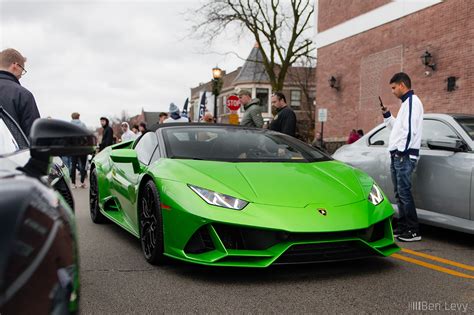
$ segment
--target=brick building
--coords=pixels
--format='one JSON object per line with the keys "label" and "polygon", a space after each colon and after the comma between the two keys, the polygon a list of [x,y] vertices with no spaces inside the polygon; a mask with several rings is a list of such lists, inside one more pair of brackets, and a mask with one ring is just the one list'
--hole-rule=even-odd
{"label": "brick building", "polygon": [[[395,72],[405,71],[412,78],[412,87],[424,103],[425,112],[460,113],[474,114],[474,65],[472,61],[474,50],[474,1],[464,0],[426,0],[420,1],[398,0],[316,0],[317,16],[317,32],[316,39],[318,63],[316,73],[316,109],[328,108],[328,120],[324,126],[324,138],[330,141],[346,140],[351,128],[367,131],[382,122],[378,99],[379,95],[392,112],[397,113],[401,103],[390,93],[389,80]],[[431,67],[423,64],[421,56],[428,52],[432,55]],[[336,79],[332,88],[329,80],[332,76]],[[317,123],[316,129],[319,130],[321,124]],[[451,85],[448,90],[448,81]]]}
{"label": "brick building", "polygon": [[[228,97],[237,93],[241,90],[248,90],[252,92],[252,98],[259,98],[265,109],[263,113],[264,120],[268,122],[273,118],[271,104],[271,98],[272,88],[269,79],[262,62],[262,56],[258,46],[254,46],[243,65],[230,73],[223,72],[222,81],[222,89],[218,97],[217,103],[218,109],[218,122],[227,123],[230,112],[225,104]],[[314,100],[316,87],[314,82],[315,72],[315,68],[307,67],[290,67],[287,74],[283,90],[286,97],[288,105],[294,110],[298,120],[298,130],[302,139],[307,140],[308,137],[312,137],[314,125]],[[203,92],[208,92],[206,111],[213,113],[214,103],[213,95],[211,97],[212,85],[212,80],[191,89],[190,108],[189,116],[193,121],[197,121],[200,99]],[[241,107],[239,115],[243,116],[243,108]]]}

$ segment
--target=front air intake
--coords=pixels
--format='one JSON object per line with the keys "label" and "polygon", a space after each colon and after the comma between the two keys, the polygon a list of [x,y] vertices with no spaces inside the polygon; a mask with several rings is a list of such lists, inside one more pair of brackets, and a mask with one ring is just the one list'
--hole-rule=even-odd
{"label": "front air intake", "polygon": [[215,247],[209,232],[207,226],[203,226],[193,234],[193,235],[186,245],[184,251],[190,254],[199,254],[207,252],[215,249]]}

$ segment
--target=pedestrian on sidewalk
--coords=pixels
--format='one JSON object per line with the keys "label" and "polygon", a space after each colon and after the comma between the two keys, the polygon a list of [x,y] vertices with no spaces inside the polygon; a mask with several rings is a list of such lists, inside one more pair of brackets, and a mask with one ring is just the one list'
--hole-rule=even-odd
{"label": "pedestrian on sidewalk", "polygon": [[181,116],[178,106],[173,103],[171,103],[169,107],[169,118],[165,119],[164,122],[165,123],[188,123],[189,121],[189,119],[187,117]]}
{"label": "pedestrian on sidewalk", "polygon": [[411,190],[412,185],[411,180],[412,174],[417,164],[421,142],[423,118],[424,109],[421,100],[416,96],[411,88],[411,78],[405,73],[401,72],[394,75],[390,81],[391,90],[394,95],[402,101],[401,106],[396,118],[392,115],[388,108],[382,107],[384,122],[388,129],[391,130],[389,140],[388,147],[391,157],[391,175],[399,213],[398,227],[394,231],[394,235],[397,235],[398,240],[409,242],[421,240],[419,225],[414,199]]}
{"label": "pedestrian on sidewalk", "polygon": [[121,125],[122,132],[121,138],[122,142],[133,140],[134,140],[137,138],[136,134],[131,131],[128,123],[126,122],[122,122]]}
{"label": "pedestrian on sidewalk", "polygon": [[260,104],[260,100],[257,98],[251,99],[251,92],[247,90],[243,90],[239,93],[239,97],[241,104],[244,108],[244,114],[240,123],[240,125],[250,127],[262,128],[264,123],[262,115],[262,110]]}
{"label": "pedestrian on sidewalk", "polygon": [[113,130],[112,129],[109,125],[109,121],[107,117],[101,117],[100,120],[103,130],[101,143],[99,145],[99,151],[101,151],[107,147],[113,144],[114,142]]}
{"label": "pedestrian on sidewalk", "polygon": [[270,125],[270,129],[276,131],[295,137],[297,120],[294,112],[287,104],[285,95],[281,92],[275,92],[271,98],[272,106],[274,106],[276,110],[276,114],[273,120]]}
{"label": "pedestrian on sidewalk", "polygon": [[19,79],[26,74],[25,65],[27,59],[20,54],[17,50],[10,48],[0,52],[0,104],[5,110],[18,124],[27,137],[29,136],[30,130],[33,123],[40,115],[33,94],[19,83]]}
{"label": "pedestrian on sidewalk", "polygon": [[[86,188],[85,180],[87,172],[86,169],[87,155],[75,155],[70,157],[71,163],[71,167],[70,172],[72,187],[76,189],[76,173],[79,169],[80,177],[80,187]],[[87,129],[86,125],[80,120],[80,115],[77,111],[71,114],[71,119],[72,117],[71,123],[81,127]]]}
{"label": "pedestrian on sidewalk", "polygon": [[143,121],[139,123],[139,129],[140,135],[142,135],[146,133],[148,131],[146,122]]}
{"label": "pedestrian on sidewalk", "polygon": [[165,123],[164,122],[167,118],[168,120],[168,113],[164,112],[161,112],[159,115],[159,124]]}
{"label": "pedestrian on sidewalk", "polygon": [[355,142],[360,139],[360,135],[359,134],[356,130],[357,129],[352,129],[349,135],[347,142],[347,144],[351,144]]}

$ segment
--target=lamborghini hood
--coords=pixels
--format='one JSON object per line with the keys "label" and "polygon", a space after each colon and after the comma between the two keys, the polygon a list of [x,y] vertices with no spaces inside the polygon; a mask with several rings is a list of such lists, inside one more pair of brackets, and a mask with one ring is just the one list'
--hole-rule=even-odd
{"label": "lamborghini hood", "polygon": [[304,207],[309,204],[344,205],[360,201],[366,199],[359,178],[354,169],[339,162],[334,161],[307,163],[255,163],[251,162],[239,163],[189,160],[167,160],[160,168],[160,177],[172,180],[177,180],[182,182],[229,195],[254,203],[272,205],[298,207]]}

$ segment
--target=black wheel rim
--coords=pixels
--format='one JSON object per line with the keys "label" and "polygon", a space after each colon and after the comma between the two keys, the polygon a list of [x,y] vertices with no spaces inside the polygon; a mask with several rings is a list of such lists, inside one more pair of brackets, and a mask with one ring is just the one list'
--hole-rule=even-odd
{"label": "black wheel rim", "polygon": [[153,254],[157,244],[157,239],[156,232],[158,225],[156,214],[156,205],[157,207],[155,196],[152,189],[147,186],[141,199],[141,218],[140,222],[141,228],[141,241],[144,254],[147,259],[151,257]]}
{"label": "black wheel rim", "polygon": [[97,179],[95,175],[95,173],[92,173],[90,177],[90,195],[90,211],[94,218],[97,214],[98,208],[98,194]]}

